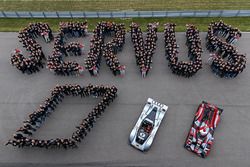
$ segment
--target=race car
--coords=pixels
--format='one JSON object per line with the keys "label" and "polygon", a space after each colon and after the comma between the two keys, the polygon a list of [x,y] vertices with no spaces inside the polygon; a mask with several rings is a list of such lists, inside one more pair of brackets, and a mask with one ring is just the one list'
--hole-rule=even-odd
{"label": "race car", "polygon": [[185,142],[184,146],[186,149],[195,153],[203,158],[205,158],[209,153],[214,141],[214,132],[219,123],[221,114],[222,114],[223,110],[209,103],[203,101],[199,106],[196,113],[190,130]]}
{"label": "race car", "polygon": [[130,144],[136,148],[142,151],[146,151],[149,150],[150,146],[151,146],[157,131],[165,114],[165,113],[168,109],[168,106],[165,105],[157,102],[152,99],[153,98],[148,98],[147,101],[146,105],[145,105],[141,114],[130,134],[129,139]]}

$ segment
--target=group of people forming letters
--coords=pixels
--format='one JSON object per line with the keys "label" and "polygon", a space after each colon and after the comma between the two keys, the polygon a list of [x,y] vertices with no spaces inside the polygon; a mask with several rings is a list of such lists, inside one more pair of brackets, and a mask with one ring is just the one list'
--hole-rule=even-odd
{"label": "group of people forming letters", "polygon": [[[234,28],[230,25],[225,24],[222,20],[218,22],[214,22],[210,23],[208,30],[208,32],[206,38],[206,46],[207,48],[211,53],[209,60],[213,73],[214,73],[220,77],[230,78],[234,78],[235,77],[245,69],[246,65],[246,56],[247,55],[238,53],[238,50],[234,47],[233,43],[234,45],[239,39],[242,35],[238,28]],[[227,59],[227,61],[224,60]]]}
{"label": "group of people forming letters", "polygon": [[[86,55],[83,65],[75,61],[63,61],[64,57],[71,56],[81,56],[85,52],[83,43],[73,42],[66,44],[68,38],[74,38],[85,37],[88,33],[88,25],[86,21],[84,22],[64,22],[60,23],[59,32],[54,38],[50,27],[45,23],[32,23],[28,26],[19,32],[19,40],[30,54],[26,59],[21,50],[15,49],[11,54],[11,64],[24,73],[31,74],[39,71],[39,68],[43,68],[45,64],[44,60],[48,60],[46,66],[49,70],[58,75],[80,75],[89,70],[90,76],[98,76],[102,58],[103,56],[107,65],[115,76],[124,76],[126,67],[119,62],[117,54],[122,50],[125,43],[126,30],[124,23],[117,23],[106,21],[98,22],[92,34],[89,51]],[[206,39],[206,47],[211,53],[208,62],[211,67],[213,73],[221,77],[229,78],[233,78],[243,71],[246,66],[246,55],[238,53],[238,51],[233,45],[238,41],[242,34],[238,29],[226,24],[222,21],[210,23]],[[164,30],[165,56],[168,62],[168,65],[173,73],[177,75],[189,78],[198,72],[202,67],[202,53],[203,53],[199,31],[193,24],[187,24],[186,39],[186,44],[188,48],[188,53],[189,61],[180,61],[178,56],[179,52],[179,46],[176,39],[175,32],[175,23],[166,23]],[[134,49],[136,61],[142,77],[146,77],[152,67],[154,51],[156,50],[157,34],[159,23],[148,23],[147,28],[146,39],[144,40],[142,31],[139,24],[132,22],[130,26],[130,34]],[[54,39],[54,46],[53,53],[47,57],[43,53],[42,48],[34,39],[40,36],[43,37],[44,41],[48,43]],[[113,38],[109,42],[105,43],[105,37],[109,37]]]}

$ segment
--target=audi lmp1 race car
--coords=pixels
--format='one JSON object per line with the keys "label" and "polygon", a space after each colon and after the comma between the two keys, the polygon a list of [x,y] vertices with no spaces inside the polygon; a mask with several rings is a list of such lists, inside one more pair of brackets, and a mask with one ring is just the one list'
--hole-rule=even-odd
{"label": "audi lmp1 race car", "polygon": [[129,137],[129,141],[131,145],[138,149],[142,151],[147,151],[150,147],[151,146],[157,131],[165,114],[165,113],[168,109],[168,106],[165,105],[157,102],[152,99],[153,98],[147,98],[147,103],[144,107],[142,112],[136,124],[132,130]]}
{"label": "audi lmp1 race car", "polygon": [[206,102],[202,102],[199,106],[195,115],[194,120],[186,140],[184,147],[190,151],[191,151],[204,158],[209,154],[211,147],[213,144],[214,139],[213,135],[216,128],[217,127],[220,120],[220,115],[222,114],[223,110],[213,105]]}

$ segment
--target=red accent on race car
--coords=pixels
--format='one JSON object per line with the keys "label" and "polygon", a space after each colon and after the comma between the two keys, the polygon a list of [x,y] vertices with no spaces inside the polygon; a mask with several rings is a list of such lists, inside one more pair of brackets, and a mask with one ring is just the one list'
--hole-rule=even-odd
{"label": "red accent on race car", "polygon": [[215,128],[216,128],[220,120],[220,116],[223,110],[213,105],[206,102],[202,102],[199,106],[197,110],[190,130],[188,135],[184,146],[187,150],[191,151],[204,158],[209,154],[211,147],[213,144],[214,136],[213,138]]}
{"label": "red accent on race car", "polygon": [[[204,110],[204,106],[205,105],[201,104],[198,109],[198,112],[196,113],[197,119],[201,119],[200,118],[200,117],[202,113]],[[201,120],[199,120],[199,121],[200,121]]]}

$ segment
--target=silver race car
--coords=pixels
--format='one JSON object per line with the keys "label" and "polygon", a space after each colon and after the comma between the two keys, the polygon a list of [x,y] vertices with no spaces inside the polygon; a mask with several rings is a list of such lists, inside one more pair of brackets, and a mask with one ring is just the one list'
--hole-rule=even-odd
{"label": "silver race car", "polygon": [[132,130],[129,137],[129,141],[131,145],[138,149],[142,151],[147,151],[150,147],[151,146],[157,131],[166,112],[168,108],[169,107],[165,105],[157,102],[152,99],[153,98],[147,98],[147,103],[144,107],[142,112],[136,124]]}

